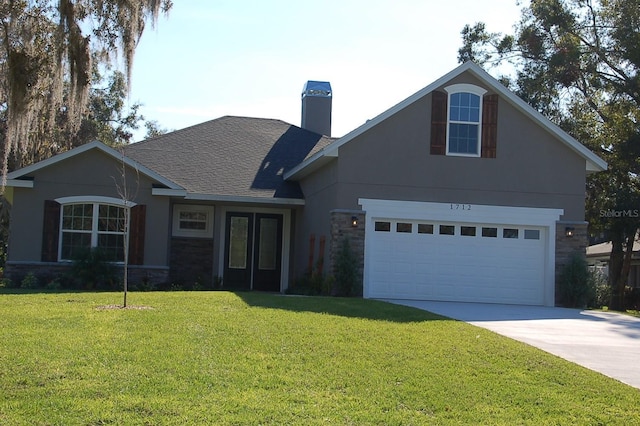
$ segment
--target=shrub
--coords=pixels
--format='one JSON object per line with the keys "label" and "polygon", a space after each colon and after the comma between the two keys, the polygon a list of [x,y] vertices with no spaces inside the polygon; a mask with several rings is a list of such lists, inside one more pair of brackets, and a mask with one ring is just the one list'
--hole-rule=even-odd
{"label": "shrub", "polygon": [[207,289],[207,286],[202,276],[197,276],[193,284],[192,285],[191,290],[196,291],[201,291]]}
{"label": "shrub", "polygon": [[45,287],[47,290],[58,291],[62,289],[62,285],[59,279],[56,278],[56,279],[51,280],[47,283]]}
{"label": "shrub", "polygon": [[8,289],[13,288],[19,288],[19,286],[17,283],[10,279],[5,277],[0,280],[0,287],[3,287]]}
{"label": "shrub", "polygon": [[20,287],[24,289],[36,289],[40,287],[39,279],[38,278],[33,272],[30,272],[22,279]]}
{"label": "shrub", "polygon": [[176,283],[178,282],[174,283],[171,283],[169,289],[171,291],[182,291],[184,290],[184,286],[180,283]]}
{"label": "shrub", "polygon": [[82,251],[78,254],[73,261],[71,271],[73,278],[73,285],[75,289],[84,290],[120,290],[121,286],[116,276],[116,272],[107,255],[101,250],[97,248],[93,248]]}
{"label": "shrub", "polygon": [[132,290],[137,291],[145,292],[154,291],[157,289],[155,284],[150,280],[148,276],[144,276],[141,280],[133,285]]}
{"label": "shrub", "polygon": [[310,296],[329,295],[334,283],[333,277],[327,276],[320,272],[309,272],[299,278],[294,280],[292,284],[286,291],[287,294],[305,295]]}
{"label": "shrub", "polygon": [[640,310],[640,288],[635,288],[627,286],[625,289],[625,309],[636,310]]}
{"label": "shrub", "polygon": [[589,277],[593,291],[593,295],[592,299],[589,303],[590,306],[597,308],[601,308],[609,305],[611,294],[611,288],[608,282],[607,276],[597,269],[591,269],[589,273]]}
{"label": "shrub", "polygon": [[335,267],[335,285],[332,293],[337,296],[354,296],[361,295],[362,291],[362,284],[359,279],[358,274],[358,261],[350,246],[349,240],[346,237],[342,242],[339,252],[337,253]]}
{"label": "shrub", "polygon": [[562,270],[559,280],[559,291],[560,301],[567,307],[586,307],[589,301],[593,299],[594,290],[592,281],[590,275],[588,265],[584,257],[581,253],[576,252],[571,257],[569,261]]}

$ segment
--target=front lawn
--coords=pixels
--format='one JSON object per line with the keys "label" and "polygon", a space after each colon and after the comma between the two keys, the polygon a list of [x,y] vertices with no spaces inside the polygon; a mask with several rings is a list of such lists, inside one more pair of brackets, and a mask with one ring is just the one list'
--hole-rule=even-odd
{"label": "front lawn", "polygon": [[201,292],[129,293],[129,304],[147,309],[114,309],[107,306],[122,302],[120,293],[0,294],[0,425],[76,425],[329,424],[333,425],[506,424],[618,424],[623,425],[640,424],[640,391],[533,348],[470,325],[409,308],[368,300],[285,296],[254,293]]}

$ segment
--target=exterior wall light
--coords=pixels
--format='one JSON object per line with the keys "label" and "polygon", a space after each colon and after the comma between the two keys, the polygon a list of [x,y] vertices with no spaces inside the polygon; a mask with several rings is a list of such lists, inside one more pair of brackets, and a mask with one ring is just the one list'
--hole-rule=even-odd
{"label": "exterior wall light", "polygon": [[356,216],[352,216],[351,219],[351,226],[354,227],[358,227],[358,217]]}
{"label": "exterior wall light", "polygon": [[566,227],[565,230],[565,236],[569,238],[573,237],[575,232],[575,229],[572,227]]}

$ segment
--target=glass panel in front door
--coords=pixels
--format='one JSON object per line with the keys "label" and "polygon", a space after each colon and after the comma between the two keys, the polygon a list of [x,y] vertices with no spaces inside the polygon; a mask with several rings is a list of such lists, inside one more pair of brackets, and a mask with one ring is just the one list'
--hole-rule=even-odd
{"label": "glass panel in front door", "polygon": [[231,217],[229,247],[229,268],[236,269],[246,269],[247,265],[247,251],[249,222],[249,218],[245,217]]}
{"label": "glass panel in front door", "polygon": [[260,218],[260,222],[259,227],[260,231],[259,242],[259,255],[258,267],[262,270],[275,270],[277,266],[276,264],[278,256],[277,257],[278,243],[278,220],[274,218]]}

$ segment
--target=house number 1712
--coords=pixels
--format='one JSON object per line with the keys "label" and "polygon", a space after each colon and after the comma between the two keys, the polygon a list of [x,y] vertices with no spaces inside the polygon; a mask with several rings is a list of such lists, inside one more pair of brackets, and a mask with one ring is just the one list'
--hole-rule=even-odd
{"label": "house number 1712", "polygon": [[451,203],[450,205],[450,209],[453,210],[471,210],[471,205],[469,204],[457,204]]}

